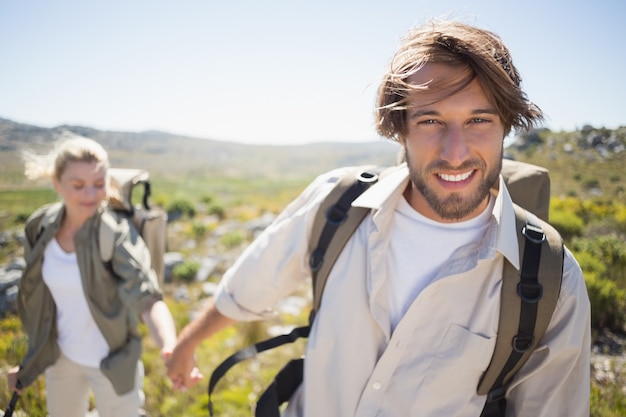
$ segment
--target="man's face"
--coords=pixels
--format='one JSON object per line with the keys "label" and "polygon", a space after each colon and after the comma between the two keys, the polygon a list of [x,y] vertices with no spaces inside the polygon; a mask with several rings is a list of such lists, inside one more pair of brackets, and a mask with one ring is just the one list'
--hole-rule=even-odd
{"label": "man's face", "polygon": [[465,88],[442,99],[441,88],[446,86],[448,80],[453,83],[467,74],[467,70],[445,64],[429,63],[408,79],[411,84],[428,84],[431,88],[411,94],[406,112],[407,131],[403,140],[411,183],[405,194],[408,201],[416,210],[427,217],[440,222],[457,222],[473,218],[486,208],[490,190],[498,180],[502,162],[504,128],[494,106],[490,103],[477,79],[472,80]]}

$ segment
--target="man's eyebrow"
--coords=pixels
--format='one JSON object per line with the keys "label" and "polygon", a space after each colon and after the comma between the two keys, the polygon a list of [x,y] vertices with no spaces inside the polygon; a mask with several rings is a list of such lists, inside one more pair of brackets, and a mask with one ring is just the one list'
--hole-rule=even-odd
{"label": "man's eyebrow", "polygon": [[436,111],[432,110],[417,110],[409,114],[409,119],[412,120],[419,117],[424,116],[440,116],[440,113]]}
{"label": "man's eyebrow", "polygon": [[499,113],[493,108],[487,108],[485,109],[477,109],[471,112],[474,115],[480,114],[484,114],[499,115]]}
{"label": "man's eyebrow", "polygon": [[[409,114],[409,121],[419,117],[426,116],[438,116],[442,115],[437,111],[433,110],[417,110]],[[487,108],[483,109],[476,109],[471,112],[472,115],[489,114],[499,116],[498,112],[492,108]]]}

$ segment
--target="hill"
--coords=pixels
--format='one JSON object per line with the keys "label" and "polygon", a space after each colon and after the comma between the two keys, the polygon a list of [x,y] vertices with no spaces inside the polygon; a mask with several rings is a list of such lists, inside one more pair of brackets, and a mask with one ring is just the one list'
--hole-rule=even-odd
{"label": "hill", "polygon": [[[0,190],[32,186],[24,179],[19,154],[23,148],[46,153],[55,141],[68,132],[92,138],[100,142],[109,152],[113,167],[134,167],[148,169],[153,176],[178,181],[188,178],[232,177],[237,178],[262,178],[278,180],[309,179],[322,172],[340,166],[368,164],[388,165],[394,163],[399,149],[397,145],[388,141],[352,143],[318,143],[303,145],[252,145],[188,137],[155,131],[137,132],[103,131],[81,126],[62,126],[47,128],[23,124],[0,118]],[[539,129],[517,138],[505,151],[505,157],[538,164],[549,169],[552,175],[552,196],[577,196],[583,198],[617,199],[625,204],[626,125],[614,130],[586,126],[573,132],[555,132],[545,129]]]}
{"label": "hill", "polygon": [[395,144],[385,141],[354,143],[319,143],[307,145],[249,145],[206,139],[195,138],[154,131],[136,133],[126,132],[102,131],[86,127],[65,125],[52,128],[45,128],[17,123],[0,118],[0,189],[24,184],[19,154],[24,148],[38,152],[47,152],[55,141],[68,132],[92,138],[102,144],[109,152],[112,166],[144,168],[150,171],[154,176],[183,177],[195,174],[242,177],[259,176],[269,178],[309,178],[326,170],[345,165],[374,164],[392,164],[399,149]]}

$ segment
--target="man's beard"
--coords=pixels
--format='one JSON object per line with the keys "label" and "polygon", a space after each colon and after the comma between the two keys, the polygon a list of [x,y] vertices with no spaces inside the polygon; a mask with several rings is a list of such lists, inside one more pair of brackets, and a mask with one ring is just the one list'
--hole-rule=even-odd
{"label": "man's beard", "polygon": [[439,161],[432,164],[423,171],[419,171],[411,165],[410,157],[406,151],[405,156],[408,166],[410,179],[413,185],[423,196],[429,205],[435,212],[440,217],[445,220],[457,221],[463,219],[474,212],[488,197],[491,189],[499,179],[499,175],[502,167],[502,155],[491,170],[487,172],[486,177],[480,179],[479,187],[475,193],[466,198],[461,197],[458,193],[453,193],[446,197],[442,198],[431,188],[427,184],[426,179],[433,176],[433,172],[445,170],[467,171],[471,169],[477,169],[477,172],[485,172],[486,166],[483,160],[471,160],[464,163],[458,167],[451,167],[446,161]]}

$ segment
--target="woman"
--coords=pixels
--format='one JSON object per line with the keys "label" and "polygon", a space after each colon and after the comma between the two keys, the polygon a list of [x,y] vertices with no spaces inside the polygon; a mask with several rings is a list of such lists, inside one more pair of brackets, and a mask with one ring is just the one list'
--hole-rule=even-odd
{"label": "woman", "polygon": [[[61,201],[38,209],[28,220],[25,229],[25,258],[27,264],[19,285],[18,307],[24,330],[28,337],[28,352],[21,365],[9,370],[9,387],[19,393],[45,371],[47,404],[49,417],[85,417],[91,391],[100,417],[136,417],[143,402],[143,367],[140,360],[141,342],[137,327],[139,319],[143,320],[160,348],[164,360],[168,357],[176,342],[176,331],[172,317],[159,289],[147,247],[128,220],[114,216],[106,204],[111,193],[107,171],[109,164],[107,152],[97,143],[85,137],[66,139],[52,154],[44,156],[26,154],[26,176],[33,178],[49,175]],[[115,240],[112,260],[106,263],[101,260],[98,242],[98,232],[105,215],[107,225],[114,228]]]}

